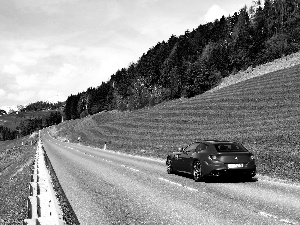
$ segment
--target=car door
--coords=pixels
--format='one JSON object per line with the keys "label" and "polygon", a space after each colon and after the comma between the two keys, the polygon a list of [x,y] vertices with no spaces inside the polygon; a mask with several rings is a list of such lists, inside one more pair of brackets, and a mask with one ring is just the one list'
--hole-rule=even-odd
{"label": "car door", "polygon": [[193,143],[187,147],[183,152],[180,157],[181,157],[181,171],[186,172],[191,172],[191,170],[190,165],[193,160],[193,154],[195,153],[197,146],[201,143]]}

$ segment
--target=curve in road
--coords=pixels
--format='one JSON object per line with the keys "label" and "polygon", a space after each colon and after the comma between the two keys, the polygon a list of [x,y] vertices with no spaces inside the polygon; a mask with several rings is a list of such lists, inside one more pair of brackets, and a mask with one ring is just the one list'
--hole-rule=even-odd
{"label": "curve in road", "polygon": [[191,177],[181,174],[167,175],[165,161],[132,156],[71,143],[59,142],[51,137],[44,130],[42,137],[45,149],[65,193],[81,224],[291,224],[295,225],[300,224],[300,186],[274,182],[267,180],[254,179],[250,182],[230,181],[226,182],[214,181],[208,183],[204,182],[195,183]]}

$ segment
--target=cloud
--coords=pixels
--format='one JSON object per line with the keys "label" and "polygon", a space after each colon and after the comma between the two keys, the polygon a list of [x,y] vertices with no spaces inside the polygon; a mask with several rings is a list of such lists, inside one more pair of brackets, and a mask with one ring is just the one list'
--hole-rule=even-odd
{"label": "cloud", "polygon": [[5,96],[6,92],[4,91],[6,90],[0,89],[0,97],[1,97]]}
{"label": "cloud", "polygon": [[205,22],[212,22],[217,19],[220,19],[223,15],[226,16],[229,14],[223,9],[219,6],[215,4],[216,5],[211,6],[208,10],[204,17],[205,18]]}
{"label": "cloud", "polygon": [[38,98],[43,100],[44,101],[64,101],[68,98],[66,96],[62,96],[64,95],[59,91],[53,89],[49,90],[51,89],[42,89],[44,90],[39,90],[39,92],[37,94]]}
{"label": "cloud", "polygon": [[52,75],[45,80],[44,85],[49,87],[57,87],[69,85],[75,83],[73,82],[79,79],[75,76],[78,75],[78,71],[77,67],[71,64],[64,63],[55,74]]}
{"label": "cloud", "polygon": [[12,61],[22,64],[26,66],[32,66],[36,65],[37,62],[35,58],[34,60],[32,57],[33,56],[31,51],[31,53],[27,52],[20,52],[18,51],[17,53],[16,51],[11,59]]}
{"label": "cloud", "polygon": [[53,47],[50,51],[51,55],[78,55],[80,50],[80,49],[81,48],[72,46],[64,45],[60,45]]}
{"label": "cloud", "polygon": [[22,72],[22,71],[17,65],[13,64],[7,64],[3,66],[3,70],[2,71],[3,73],[14,74],[18,74]]}
{"label": "cloud", "polygon": [[56,13],[61,13],[62,11],[60,8],[60,6],[68,3],[74,3],[80,1],[78,0],[50,0],[52,1],[46,0],[33,0],[29,1],[25,0],[16,0],[14,1],[18,4],[15,4],[19,10],[30,13],[35,13],[39,12],[48,14],[49,15],[58,14]]}
{"label": "cloud", "polygon": [[15,79],[16,79],[16,83],[14,85],[14,89],[20,90],[21,89],[26,89],[33,88],[37,87],[38,82],[39,84],[39,79],[38,75],[34,74],[30,74],[32,75],[17,75]]}
{"label": "cloud", "polygon": [[15,64],[19,67],[22,68],[22,66],[32,66],[36,65],[38,60],[42,57],[46,57],[48,53],[47,48],[48,48],[46,44],[44,42],[40,41],[29,40],[23,39],[12,39],[14,38],[7,40],[0,39],[1,59],[0,63],[3,64]]}
{"label": "cloud", "polygon": [[8,93],[7,95],[7,99],[12,100],[14,102],[16,102],[17,99],[17,102],[23,103],[27,103],[30,101],[28,100],[34,99],[34,98],[36,94],[34,90],[23,90],[25,91],[21,91],[16,93]]}

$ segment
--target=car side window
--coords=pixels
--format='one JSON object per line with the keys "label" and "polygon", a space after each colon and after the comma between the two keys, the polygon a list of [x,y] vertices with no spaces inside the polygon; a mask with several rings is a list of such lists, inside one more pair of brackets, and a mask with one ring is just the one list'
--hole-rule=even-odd
{"label": "car side window", "polygon": [[209,146],[203,143],[200,143],[197,148],[197,151],[202,151],[207,149],[208,147]]}
{"label": "car side window", "polygon": [[197,147],[199,144],[200,143],[194,143],[192,144],[187,147],[186,147],[184,151],[187,152],[191,152],[195,151]]}

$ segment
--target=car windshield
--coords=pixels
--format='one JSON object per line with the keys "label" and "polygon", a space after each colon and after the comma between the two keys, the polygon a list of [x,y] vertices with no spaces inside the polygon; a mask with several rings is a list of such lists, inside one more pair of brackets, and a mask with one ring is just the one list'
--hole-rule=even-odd
{"label": "car windshield", "polygon": [[219,152],[247,152],[247,148],[246,150],[243,146],[232,143],[218,143],[220,144],[215,144],[216,150]]}

